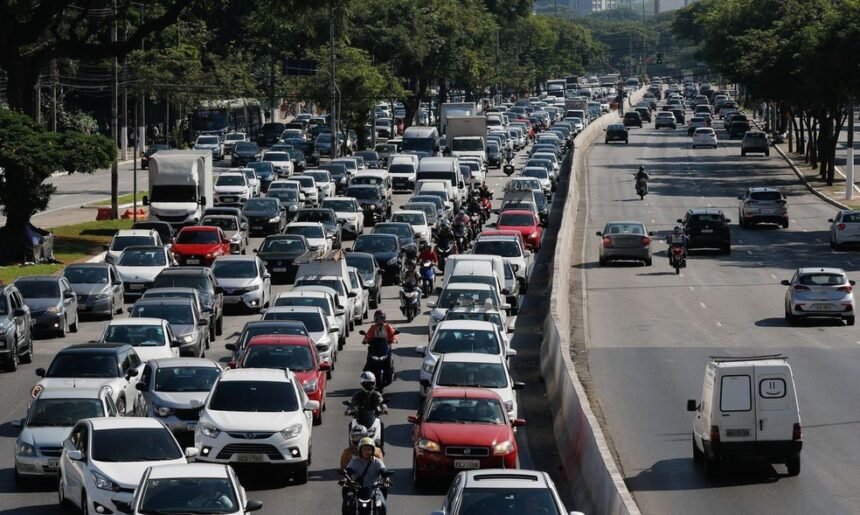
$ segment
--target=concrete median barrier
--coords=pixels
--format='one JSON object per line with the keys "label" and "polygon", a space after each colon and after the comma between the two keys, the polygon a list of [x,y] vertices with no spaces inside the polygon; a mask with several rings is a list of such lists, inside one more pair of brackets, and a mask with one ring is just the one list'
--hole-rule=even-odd
{"label": "concrete median barrier", "polygon": [[[600,117],[587,126],[575,139],[575,151],[569,172],[570,183],[558,232],[552,268],[550,310],[545,319],[540,364],[553,417],[553,427],[557,448],[578,509],[595,514],[636,514],[640,513],[617,468],[598,421],[591,409],[588,398],[578,377],[570,355],[571,337],[570,303],[577,300],[570,297],[570,272],[573,253],[574,231],[579,192],[575,180],[576,174],[584,172],[585,156],[590,146],[602,136],[607,126],[620,120],[616,111]],[[645,92],[644,88],[631,95],[634,106]]]}

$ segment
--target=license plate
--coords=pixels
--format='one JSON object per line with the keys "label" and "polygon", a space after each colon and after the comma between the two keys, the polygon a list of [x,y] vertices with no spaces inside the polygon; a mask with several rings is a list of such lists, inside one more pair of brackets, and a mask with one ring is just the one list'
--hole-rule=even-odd
{"label": "license plate", "polygon": [[714,232],[713,229],[703,229],[702,228],[701,233],[712,233]]}
{"label": "license plate", "polygon": [[251,227],[252,230],[262,230],[263,228],[263,227],[259,225],[256,225]]}
{"label": "license plate", "polygon": [[53,459],[48,459],[46,464],[45,467],[47,469],[57,469],[59,464],[59,459],[57,458],[51,458]]}
{"label": "license plate", "polygon": [[480,468],[480,460],[454,460],[454,469],[475,469]]}
{"label": "license plate", "polygon": [[814,309],[818,311],[831,311],[835,310],[835,306],[831,304],[816,304],[815,306],[814,304]]}
{"label": "license plate", "polygon": [[772,209],[761,209],[760,212],[764,214],[770,214],[774,213],[774,210]]}
{"label": "license plate", "polygon": [[237,454],[237,462],[244,463],[260,463],[264,461],[263,455],[259,454]]}
{"label": "license plate", "polygon": [[133,290],[138,290],[143,289],[143,285],[141,284],[129,284],[129,288]]}
{"label": "license plate", "polygon": [[200,260],[198,259],[187,259],[186,262],[190,265],[195,265],[200,264]]}
{"label": "license plate", "polygon": [[284,267],[276,267],[272,269],[274,270],[273,271],[277,273],[283,273],[287,271],[288,270]]}
{"label": "license plate", "polygon": [[195,431],[197,426],[197,423],[195,422],[190,422],[186,424],[186,430],[189,431]]}
{"label": "license plate", "polygon": [[734,438],[743,437],[750,437],[750,429],[726,429],[726,437],[736,437]]}

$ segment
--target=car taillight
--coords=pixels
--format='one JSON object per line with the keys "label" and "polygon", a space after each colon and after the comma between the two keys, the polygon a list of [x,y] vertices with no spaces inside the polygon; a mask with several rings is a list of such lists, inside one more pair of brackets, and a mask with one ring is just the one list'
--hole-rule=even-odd
{"label": "car taillight", "polygon": [[837,225],[837,229],[841,231],[846,229],[846,224],[842,223],[841,223]]}
{"label": "car taillight", "polygon": [[646,247],[644,246],[649,246],[651,242],[651,238],[646,236],[647,237],[642,237],[641,242],[641,246]]}
{"label": "car taillight", "polygon": [[853,286],[849,285],[845,285],[847,286],[841,286],[835,289],[838,290],[836,291],[847,293],[851,293],[853,290]]}
{"label": "car taillight", "polygon": [[607,236],[603,238],[602,243],[604,247],[611,247],[612,245],[610,237]]}
{"label": "car taillight", "polygon": [[799,423],[794,423],[793,425],[792,438],[793,441],[797,441],[802,440],[802,431],[801,424]]}
{"label": "car taillight", "polygon": [[794,291],[810,291],[810,288],[805,286],[800,285],[796,285],[792,288],[794,288]]}
{"label": "car taillight", "polygon": [[720,442],[720,438],[719,427],[715,425],[713,425],[710,429],[710,440],[712,444]]}

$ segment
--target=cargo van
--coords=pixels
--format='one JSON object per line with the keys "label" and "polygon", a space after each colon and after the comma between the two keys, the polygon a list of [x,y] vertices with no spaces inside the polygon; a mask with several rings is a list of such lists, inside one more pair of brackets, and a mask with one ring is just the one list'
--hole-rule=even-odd
{"label": "cargo van", "polygon": [[429,179],[446,181],[449,185],[450,196],[455,205],[455,209],[459,207],[461,202],[466,199],[466,185],[460,171],[460,164],[458,158],[454,157],[430,157],[420,160],[418,170],[416,174],[416,181],[427,180]]}
{"label": "cargo van", "polygon": [[462,254],[458,255],[452,255],[447,258],[443,281],[443,286],[451,282],[460,282],[467,283],[476,282],[490,285],[495,287],[500,297],[504,298],[511,307],[508,311],[508,315],[516,315],[518,299],[512,295],[510,289],[506,286],[505,269],[504,259],[496,255]]}
{"label": "cargo van", "polygon": [[704,464],[705,475],[712,475],[723,461],[754,461],[786,464],[789,476],[799,475],[802,443],[801,422],[792,371],[784,354],[747,357],[712,357],[706,366],[701,400],[687,400],[687,410],[694,413],[692,443],[694,461]]}

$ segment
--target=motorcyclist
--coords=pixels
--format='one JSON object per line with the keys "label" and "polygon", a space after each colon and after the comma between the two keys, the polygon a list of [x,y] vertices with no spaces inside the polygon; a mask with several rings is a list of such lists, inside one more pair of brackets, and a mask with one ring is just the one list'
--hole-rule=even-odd
{"label": "motorcyclist", "polygon": [[461,223],[468,227],[470,222],[470,218],[464,209],[460,208],[454,218],[454,225]]}
{"label": "motorcyclist", "polygon": [[[366,437],[359,440],[359,455],[351,459],[345,470],[354,481],[364,488],[374,488],[375,484],[381,479],[386,471],[385,465],[383,461],[375,456],[376,447],[372,438]],[[386,504],[387,490],[384,486],[379,488],[379,492],[375,492],[381,505],[378,513],[385,515],[386,511]],[[349,505],[348,500],[349,492],[344,492],[343,514],[349,514]]]}
{"label": "motorcyclist", "polygon": [[645,170],[644,166],[640,165],[638,170],[636,174],[635,175],[635,179],[638,183],[639,180],[644,180],[646,181],[650,179],[649,175]]}
{"label": "motorcyclist", "polygon": [[447,219],[443,219],[437,232],[436,237],[437,242],[444,244],[454,239],[453,231],[452,231],[450,223]]}
{"label": "motorcyclist", "polygon": [[514,157],[514,155],[513,151],[510,147],[506,149],[505,157],[506,161],[506,164],[511,164],[512,161]]}
{"label": "motorcyclist", "polygon": [[687,246],[689,242],[689,238],[680,226],[675,226],[672,232],[666,238],[667,243],[670,247],[670,251],[668,253],[669,260],[671,265],[672,259],[672,248],[676,246],[681,246],[683,250],[683,256],[686,257],[687,251]]}
{"label": "motorcyclist", "polygon": [[378,336],[382,336],[386,338],[389,344],[393,345],[397,343],[396,331],[391,325],[386,322],[386,313],[380,309],[374,313],[374,323],[367,331],[362,344],[367,344]]}
{"label": "motorcyclist", "polygon": [[[343,450],[340,459],[340,465],[339,470],[343,470],[347,468],[350,461],[355,457],[359,455],[359,450],[358,445],[361,439],[368,436],[368,432],[367,428],[361,425],[355,425],[350,434],[351,445]],[[379,459],[383,459],[384,455],[382,451],[379,447],[375,447],[374,456]]]}
{"label": "motorcyclist", "polygon": [[492,199],[493,195],[493,193],[488,187],[486,183],[487,182],[482,182],[482,183],[479,190],[480,197],[483,198]]}
{"label": "motorcyclist", "polygon": [[421,246],[421,250],[418,256],[419,263],[423,263],[429,261],[434,265],[432,266],[438,266],[439,262],[439,256],[433,249],[429,242],[423,242]]}
{"label": "motorcyclist", "polygon": [[372,372],[366,371],[360,375],[360,382],[361,388],[351,397],[350,406],[358,411],[365,410],[374,410],[377,412],[383,411],[384,400],[382,395],[379,391],[375,389],[376,385],[376,377]]}

